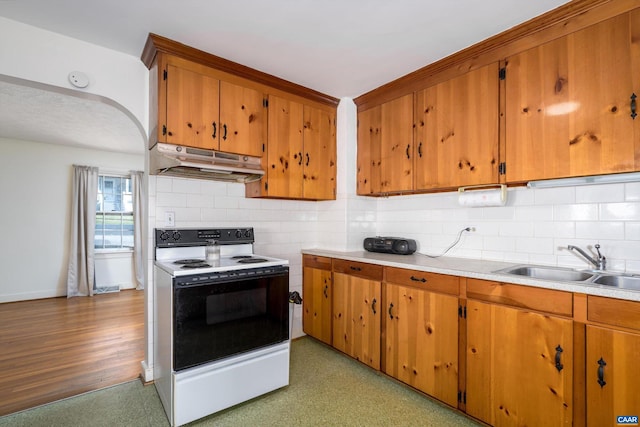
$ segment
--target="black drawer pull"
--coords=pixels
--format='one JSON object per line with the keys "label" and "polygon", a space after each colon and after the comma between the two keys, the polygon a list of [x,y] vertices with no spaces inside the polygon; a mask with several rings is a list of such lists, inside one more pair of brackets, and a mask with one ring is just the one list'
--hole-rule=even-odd
{"label": "black drawer pull", "polygon": [[413,281],[425,283],[427,282],[427,279],[423,277],[422,278],[414,277],[416,276],[412,276],[409,278]]}
{"label": "black drawer pull", "polygon": [[390,319],[393,319],[394,317],[392,312],[393,306],[394,308],[393,303],[390,303],[389,307],[388,312]]}
{"label": "black drawer pull", "polygon": [[372,302],[372,311],[374,315],[377,313],[376,310],[376,306],[377,300],[374,298]]}
{"label": "black drawer pull", "polygon": [[360,267],[350,266],[350,269],[354,271],[362,271],[362,269]]}
{"label": "black drawer pull", "polygon": [[604,361],[602,357],[597,362],[599,366],[598,369],[598,382],[602,389],[606,383],[604,380],[604,366],[606,366],[606,362]]}
{"label": "black drawer pull", "polygon": [[213,130],[212,138],[215,139],[217,138],[216,133],[217,135],[217,127],[216,122],[212,122]]}
{"label": "black drawer pull", "polygon": [[636,99],[637,97],[635,93],[632,93],[631,98],[630,96],[631,104],[630,102],[631,113],[630,115],[632,119],[635,119],[637,116],[637,103]]}
{"label": "black drawer pull", "polygon": [[327,297],[328,299],[328,285],[325,285],[323,292],[323,293],[326,299]]}
{"label": "black drawer pull", "polygon": [[563,369],[563,365],[561,362],[561,357],[563,350],[561,346],[559,345],[558,345],[555,350],[556,350],[555,360],[555,364],[556,368],[558,371],[559,372]]}

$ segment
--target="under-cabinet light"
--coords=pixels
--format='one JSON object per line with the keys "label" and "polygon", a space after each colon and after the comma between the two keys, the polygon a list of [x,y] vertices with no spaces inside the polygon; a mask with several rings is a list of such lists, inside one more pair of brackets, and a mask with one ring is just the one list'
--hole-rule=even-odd
{"label": "under-cabinet light", "polygon": [[548,188],[570,186],[591,185],[617,183],[640,182],[640,172],[636,172],[632,173],[627,173],[591,176],[567,178],[545,180],[531,181],[527,183],[527,188]]}

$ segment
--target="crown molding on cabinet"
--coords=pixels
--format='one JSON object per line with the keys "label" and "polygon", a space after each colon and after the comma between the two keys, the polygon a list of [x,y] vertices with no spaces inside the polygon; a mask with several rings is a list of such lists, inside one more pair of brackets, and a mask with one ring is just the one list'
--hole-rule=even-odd
{"label": "crown molding on cabinet", "polygon": [[322,93],[240,64],[208,53],[167,38],[150,32],[141,55],[141,59],[147,68],[151,69],[157,53],[160,52],[176,56],[243,78],[286,92],[306,98],[319,103],[335,107],[340,100]]}

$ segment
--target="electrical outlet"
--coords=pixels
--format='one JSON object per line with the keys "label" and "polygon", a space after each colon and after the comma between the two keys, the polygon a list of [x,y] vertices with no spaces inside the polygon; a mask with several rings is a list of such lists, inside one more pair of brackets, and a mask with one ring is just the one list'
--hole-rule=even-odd
{"label": "electrical outlet", "polygon": [[175,213],[173,212],[165,212],[165,226],[170,227],[176,226],[175,225]]}

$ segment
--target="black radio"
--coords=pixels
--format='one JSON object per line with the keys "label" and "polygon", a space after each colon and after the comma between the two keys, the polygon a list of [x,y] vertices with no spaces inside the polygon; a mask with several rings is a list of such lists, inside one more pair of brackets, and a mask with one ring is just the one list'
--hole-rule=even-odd
{"label": "black radio", "polygon": [[415,252],[417,248],[415,240],[393,237],[369,237],[364,239],[364,249],[371,252],[388,253],[405,255],[409,255]]}

